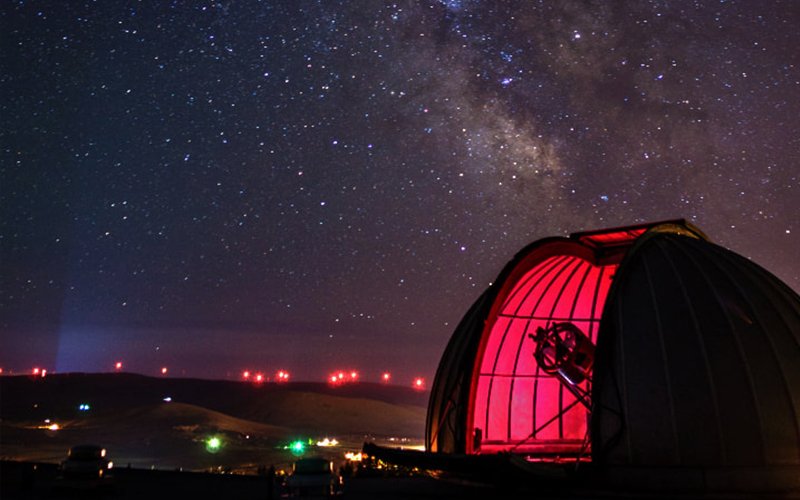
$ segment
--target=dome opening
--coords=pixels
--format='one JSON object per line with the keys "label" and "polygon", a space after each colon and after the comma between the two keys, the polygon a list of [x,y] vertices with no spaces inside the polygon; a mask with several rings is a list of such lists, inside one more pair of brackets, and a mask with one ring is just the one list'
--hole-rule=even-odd
{"label": "dome opening", "polygon": [[[538,329],[547,330],[555,324],[566,323],[573,325],[594,344],[597,340],[597,333],[604,303],[618,264],[598,266],[576,255],[556,255],[544,259],[523,275],[510,291],[497,312],[487,323],[485,345],[476,362],[478,368],[472,420],[474,452],[493,453],[502,451],[531,452],[544,455],[580,454],[587,451],[588,407],[558,377],[544,371],[534,356],[537,346],[535,336]],[[588,395],[592,392],[590,378],[573,385]]]}
{"label": "dome opening", "polygon": [[571,234],[569,238],[545,238],[525,247],[503,270],[495,283],[476,302],[458,326],[444,355],[433,386],[426,430],[428,450],[472,454],[515,452],[544,460],[578,458],[586,460],[591,458],[590,426],[594,354],[606,302],[619,267],[631,247],[646,233],[670,232],[706,239],[697,229],[683,221],[669,221]]}

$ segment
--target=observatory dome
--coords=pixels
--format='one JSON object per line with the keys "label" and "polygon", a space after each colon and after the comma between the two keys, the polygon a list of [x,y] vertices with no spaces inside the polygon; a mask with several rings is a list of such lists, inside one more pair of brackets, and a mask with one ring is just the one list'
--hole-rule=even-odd
{"label": "observatory dome", "polygon": [[458,325],[444,353],[432,389],[426,428],[426,444],[428,451],[462,454],[516,453],[537,460],[588,462],[607,482],[656,484],[661,481],[697,489],[767,489],[799,487],[800,477],[800,297],[772,274],[749,260],[711,242],[700,230],[683,219],[540,240],[523,249],[502,271],[496,281],[476,301]]}

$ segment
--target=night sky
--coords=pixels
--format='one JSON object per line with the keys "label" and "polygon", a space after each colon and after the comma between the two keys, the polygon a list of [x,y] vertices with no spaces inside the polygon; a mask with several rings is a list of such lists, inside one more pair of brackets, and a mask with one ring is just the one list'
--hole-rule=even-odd
{"label": "night sky", "polygon": [[41,366],[53,371],[111,371],[118,360],[130,371],[154,375],[165,365],[172,375],[235,379],[244,368],[268,374],[287,369],[295,380],[321,380],[333,370],[356,368],[367,381],[388,370],[398,384],[417,376],[431,380],[449,336],[465,311],[520,248],[538,238],[680,217],[694,222],[716,242],[754,260],[798,291],[800,284],[800,13],[796,1],[523,1],[237,0],[225,1],[4,1],[0,7],[0,121],[0,362],[5,374]]}

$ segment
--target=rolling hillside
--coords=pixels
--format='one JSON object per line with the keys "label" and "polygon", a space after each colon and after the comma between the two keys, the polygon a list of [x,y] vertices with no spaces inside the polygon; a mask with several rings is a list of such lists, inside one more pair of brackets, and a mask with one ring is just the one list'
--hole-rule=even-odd
{"label": "rolling hillside", "polygon": [[[369,384],[355,384],[334,388],[323,384],[295,383],[254,385],[249,383],[192,379],[162,379],[130,374],[65,374],[38,378],[22,376],[0,378],[0,404],[2,457],[21,460],[60,461],[70,446],[84,442],[102,443],[119,463],[205,470],[220,465],[243,466],[249,464],[290,462],[293,458],[284,448],[289,441],[300,439],[306,442],[334,436],[342,442],[339,450],[317,450],[341,455],[347,449],[357,450],[365,440],[396,437],[420,443],[424,433],[427,394],[404,388]],[[224,445],[212,454],[204,444],[211,436],[219,436]],[[51,431],[43,427],[57,424],[61,430]],[[81,410],[80,405],[88,405],[89,410]]]}

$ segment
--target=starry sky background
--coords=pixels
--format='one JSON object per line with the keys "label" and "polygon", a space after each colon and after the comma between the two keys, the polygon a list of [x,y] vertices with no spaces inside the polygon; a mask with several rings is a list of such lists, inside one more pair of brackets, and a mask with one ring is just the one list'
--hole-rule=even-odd
{"label": "starry sky background", "polygon": [[398,383],[419,375],[431,380],[444,347],[461,316],[519,249],[536,239],[586,230],[682,217],[694,222],[716,242],[752,259],[800,290],[800,50],[800,10],[795,2],[558,0],[386,1],[373,0],[96,1],[77,2],[25,0],[0,5],[1,150],[0,183],[0,367],[17,372],[39,365],[57,371],[107,371],[120,359],[130,371],[151,374],[164,365],[174,374],[212,378],[234,377],[245,367],[270,374],[284,368],[296,379],[321,380],[333,369],[356,367],[368,381],[387,369]]}

